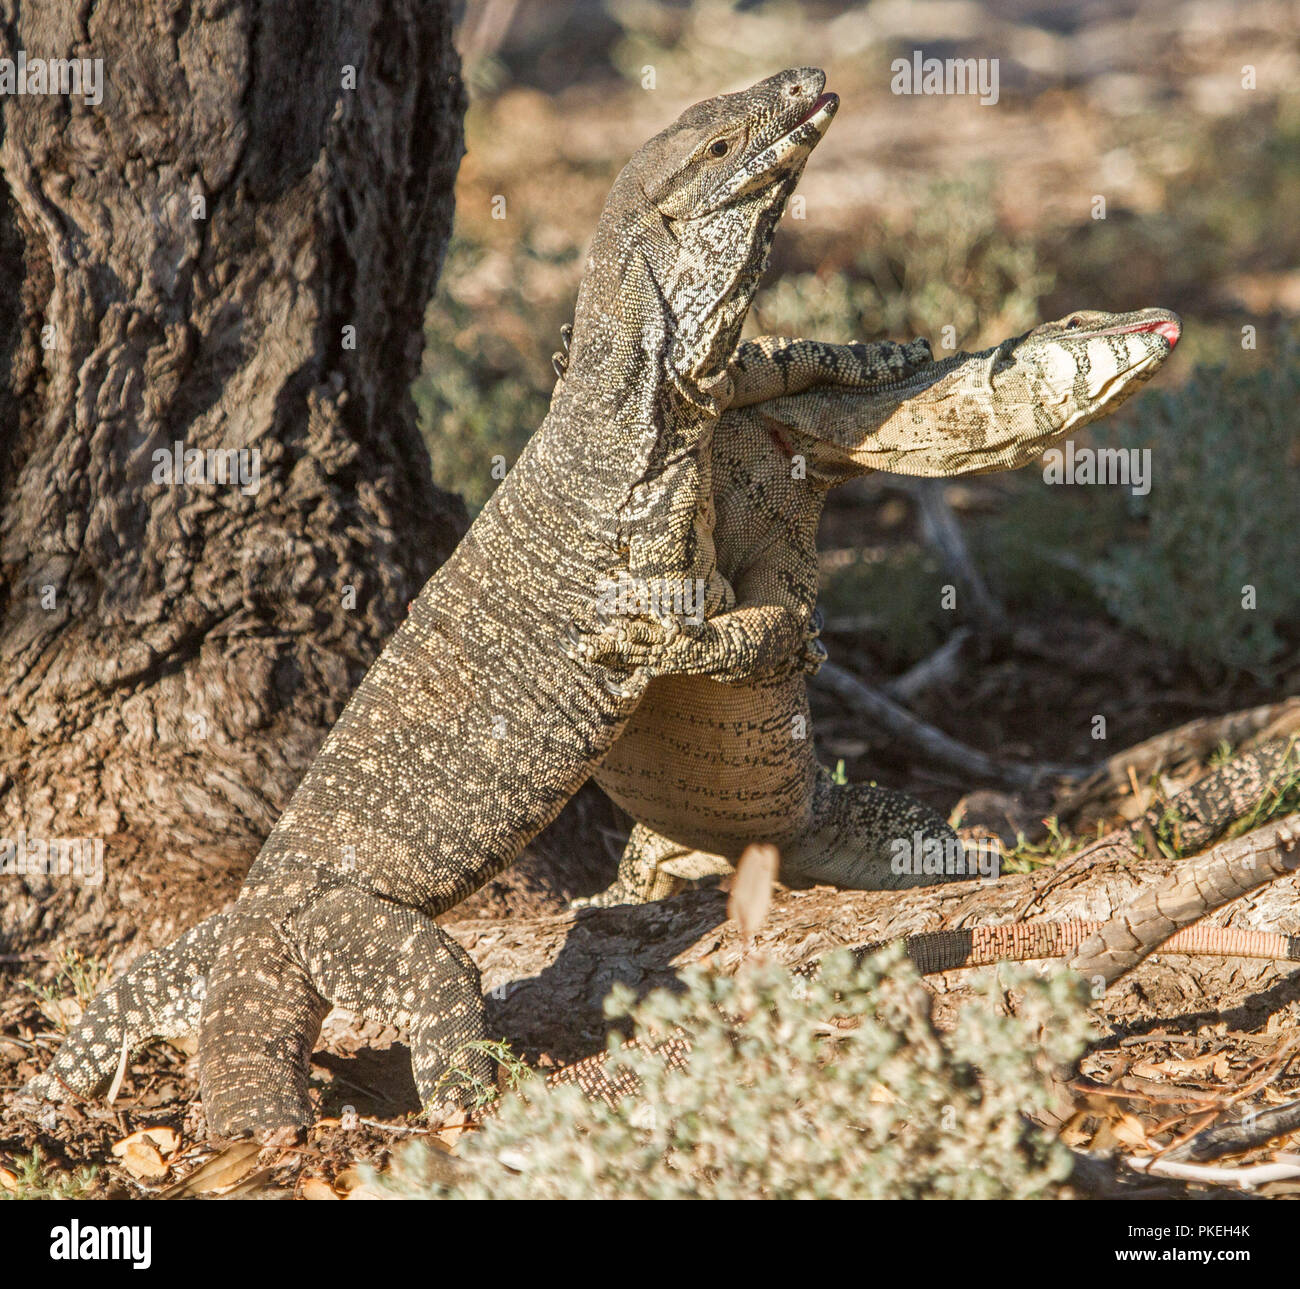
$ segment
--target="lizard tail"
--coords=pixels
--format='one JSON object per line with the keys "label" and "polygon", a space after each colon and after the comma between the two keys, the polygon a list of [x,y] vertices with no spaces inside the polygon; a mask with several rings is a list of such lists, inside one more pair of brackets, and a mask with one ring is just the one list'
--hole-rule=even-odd
{"label": "lizard tail", "polygon": [[[1072,957],[1085,942],[1106,924],[1079,920],[1053,922],[1024,922],[979,926],[963,931],[943,931],[914,934],[903,941],[907,953],[921,975],[991,965],[1001,962]],[[1268,959],[1278,961],[1300,961],[1300,936],[1196,924],[1183,928],[1161,944],[1155,952]],[[640,1092],[640,1082],[635,1075],[608,1066],[608,1052],[601,1052],[566,1066],[546,1078],[546,1085],[576,1085],[589,1097],[615,1105],[620,1098]],[[689,1064],[691,1045],[684,1033],[678,1031],[654,1047],[632,1038],[627,1045],[659,1056],[671,1069],[686,1070]],[[861,955],[882,949],[887,942],[878,942],[854,950]],[[794,968],[795,974],[811,974],[818,965],[813,962]]]}
{"label": "lizard tail", "polygon": [[970,877],[966,853],[959,838],[937,811],[902,792],[872,784],[838,785],[822,769],[814,791],[813,822],[782,848],[781,880],[792,886],[827,884],[846,889],[871,890],[899,889]]}
{"label": "lizard tail", "polygon": [[[978,926],[970,929],[919,933],[904,940],[906,952],[922,975],[1001,962],[1073,957],[1080,947],[1105,924],[1098,922],[1071,920],[1055,922],[1037,921]],[[1300,937],[1270,932],[1195,924],[1181,929],[1160,945],[1156,952],[1206,956],[1257,958],[1279,961],[1300,961]]]}

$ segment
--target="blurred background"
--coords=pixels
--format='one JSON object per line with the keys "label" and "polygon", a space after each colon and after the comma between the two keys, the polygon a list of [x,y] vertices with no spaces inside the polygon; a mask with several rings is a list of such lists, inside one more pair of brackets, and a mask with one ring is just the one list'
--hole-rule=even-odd
{"label": "blurred background", "polygon": [[[1300,7],[1293,3],[1153,0],[884,0],[868,4],[717,0],[477,0],[462,7],[458,41],[472,93],[453,244],[427,324],[426,369],[414,389],[437,480],[480,506],[492,489],[491,456],[512,459],[543,416],[554,380],[549,358],[571,313],[588,241],[610,183],[631,152],[690,103],[801,63],[823,66],[843,108],[803,177],[804,218],[786,217],[747,331],[805,334],[831,340],[928,337],[935,347],[980,348],[1078,308],[1171,307],[1184,317],[1184,339],[1163,373],[1117,416],[1083,433],[1080,442],[1151,448],[1153,485],[1147,497],[1119,487],[1048,487],[1039,467],[949,484],[944,491],[983,579],[1014,628],[1003,644],[908,698],[919,715],[972,745],[1007,758],[1087,763],[1175,723],[1297,691],[1300,594],[1295,555],[1300,509],[1300,364],[1295,349],[1300,292]],[[938,590],[949,579],[904,481],[879,475],[833,494],[821,534],[830,655],[873,684],[887,685],[950,639],[956,625]],[[817,729],[824,762],[845,761],[849,778],[880,777],[950,808],[961,785],[902,753],[832,705],[822,706]],[[923,56],[997,59],[999,97],[894,95],[890,62]],[[1106,744],[1096,742],[1094,715],[1107,717]],[[1255,587],[1255,609],[1243,608],[1243,586]]]}

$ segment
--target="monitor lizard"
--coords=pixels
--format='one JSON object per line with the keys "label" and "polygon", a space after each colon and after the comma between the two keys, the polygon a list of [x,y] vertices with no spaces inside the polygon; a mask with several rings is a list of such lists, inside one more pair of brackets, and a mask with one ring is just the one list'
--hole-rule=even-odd
{"label": "monitor lizard", "polygon": [[[204,996],[205,977],[236,910],[213,915],[171,945],[143,957],[96,1002],[48,1072],[29,1085],[29,1094],[56,1095],[60,1085],[85,1093],[104,1080],[128,1049],[150,1037],[179,1037],[194,1031]],[[883,426],[897,426],[897,414],[881,415],[882,404],[868,396],[847,404],[840,401],[843,390],[815,389],[806,394],[808,413],[800,415],[791,396],[737,406],[725,412],[718,428],[719,441],[733,446],[718,455],[732,464],[719,480],[735,476],[737,448],[747,441],[761,455],[770,450],[775,426],[785,435],[793,423],[829,429],[839,423],[845,407],[853,408],[856,428],[841,432],[864,440],[872,407]],[[923,972],[1011,955],[1020,956],[1037,946],[1043,928],[1033,927],[1034,935],[1021,935],[1015,925],[915,939],[909,947]],[[965,363],[984,363],[985,355],[965,356],[963,362],[932,363],[923,341],[909,346],[884,346],[872,357],[855,345],[838,351],[827,345],[822,370],[875,370],[878,385],[886,369],[907,373],[922,365],[933,368],[935,376],[959,372]],[[789,347],[789,342],[768,340],[751,349],[743,345],[739,353],[752,374],[766,352]],[[1194,951],[1231,953],[1236,944],[1219,940],[1225,933],[1210,928],[1208,941],[1195,941]],[[1057,944],[1068,947],[1090,928],[1052,928]],[[1006,466],[1017,465],[1033,453],[1027,444],[1007,447]],[[878,446],[889,451],[890,431],[879,438]],[[403,1008],[384,1015],[401,1023]],[[83,1026],[91,1023],[94,1039],[83,1038]],[[815,536],[815,515],[808,531],[810,544]],[[741,384],[741,396],[759,386]],[[922,389],[945,389],[939,381]],[[809,461],[816,460],[816,436]],[[363,1002],[363,1016],[375,1010]],[[798,342],[810,353],[813,342]],[[97,1044],[87,1061],[89,1043]],[[789,464],[783,448],[780,460]],[[1218,811],[1207,808],[1206,818]]]}
{"label": "monitor lizard", "polygon": [[[960,353],[934,363],[925,340],[855,347],[859,368],[880,372],[876,383],[844,388],[833,378],[796,396],[786,395],[791,373],[822,361],[829,347],[811,341],[766,337],[739,347],[737,390],[714,443],[715,544],[720,568],[742,601],[802,604],[815,597],[818,573],[815,535],[829,488],[872,471],[947,477],[1021,467],[1070,432],[1114,410],[1160,368],[1180,338],[1180,321],[1166,310],[1148,309],[1123,314],[1077,311],[977,354]],[[805,676],[825,654],[817,640],[809,640],[805,667],[732,685],[693,675],[654,678],[635,714],[593,777],[636,822],[611,888],[582,904],[637,903],[674,893],[686,880],[728,871],[747,844],[768,841],[781,850],[780,880],[793,887],[822,883],[857,889],[897,888],[968,876],[957,837],[937,813],[903,793],[874,785],[838,785],[815,758]],[[950,857],[938,879],[932,865],[894,863],[934,840]]]}
{"label": "monitor lizard", "polygon": [[[481,985],[471,959],[432,920],[510,864],[580,786],[617,737],[652,676],[680,669],[738,679],[790,655],[813,613],[733,613],[734,596],[713,559],[710,461],[713,429],[734,388],[729,368],[785,202],[839,107],[818,68],[798,68],[695,105],[638,151],[616,179],[600,219],[577,300],[569,368],[538,431],[360,684],[259,853],[232,909],[147,956],[92,1002],[47,1071],[26,1086],[29,1097],[89,1092],[107,1080],[134,1042],[188,1024],[198,1003],[200,1089],[211,1132],[231,1136],[310,1124],[307,1060],[331,1002],[408,1029],[418,1093],[429,1102],[457,1052],[485,1078]],[[623,660],[626,620],[612,627],[597,615],[604,586],[625,581],[659,596],[637,628],[638,663]],[[670,597],[691,592],[690,612]]]}

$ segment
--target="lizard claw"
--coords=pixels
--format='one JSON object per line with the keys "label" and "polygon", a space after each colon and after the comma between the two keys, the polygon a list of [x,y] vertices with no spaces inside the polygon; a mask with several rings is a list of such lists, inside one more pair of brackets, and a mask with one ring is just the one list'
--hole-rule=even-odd
{"label": "lizard claw", "polygon": [[802,670],[808,674],[815,674],[828,657],[828,651],[818,638],[814,637],[807,642],[803,653]]}
{"label": "lizard claw", "polygon": [[627,682],[620,682],[611,676],[607,676],[604,681],[605,687],[610,693],[620,698],[628,699],[637,697],[644,687],[635,684],[638,674],[644,669],[638,669]]}
{"label": "lizard claw", "polygon": [[662,644],[666,646],[671,645],[682,632],[682,627],[679,621],[675,618],[666,615],[657,619],[664,632]]}
{"label": "lizard claw", "polygon": [[560,336],[563,348],[552,355],[552,365],[558,379],[563,379],[567,372],[573,327],[567,323],[560,328]]}
{"label": "lizard claw", "polygon": [[587,653],[589,648],[584,642],[580,631],[576,624],[571,622],[567,626],[565,634],[567,643],[564,649],[565,655],[572,660],[577,661],[583,660]]}

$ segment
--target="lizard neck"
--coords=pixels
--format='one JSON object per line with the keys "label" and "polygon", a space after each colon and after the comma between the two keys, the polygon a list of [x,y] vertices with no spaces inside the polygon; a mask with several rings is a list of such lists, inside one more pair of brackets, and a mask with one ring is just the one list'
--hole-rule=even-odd
{"label": "lizard neck", "polygon": [[613,257],[594,256],[580,290],[566,372],[554,389],[550,411],[536,448],[554,487],[572,495],[575,480],[580,480],[582,497],[611,518],[619,515],[637,490],[659,487],[657,481],[692,456],[702,461],[699,470],[707,469],[707,449],[731,384],[723,360],[714,371],[682,359],[679,342],[686,322],[676,317],[644,250],[622,249]]}
{"label": "lizard neck", "polygon": [[[640,390],[661,389],[673,416],[692,419],[692,408],[715,418],[725,404],[727,364],[735,348],[751,291],[740,307],[728,310],[724,336],[672,301],[662,279],[671,273],[669,251],[653,244],[622,249],[613,255],[594,256],[579,291],[567,373],[558,390],[600,411],[616,427],[637,438],[645,431],[644,404],[636,397]],[[701,299],[695,306],[702,313],[714,314]]]}

